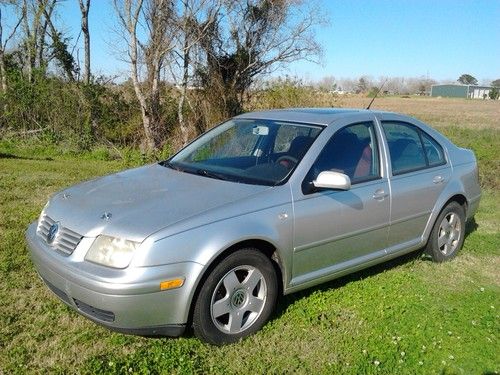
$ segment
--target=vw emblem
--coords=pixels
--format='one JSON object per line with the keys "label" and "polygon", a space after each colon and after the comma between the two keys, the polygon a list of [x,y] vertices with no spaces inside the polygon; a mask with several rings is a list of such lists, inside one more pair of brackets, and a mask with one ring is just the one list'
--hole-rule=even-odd
{"label": "vw emblem", "polygon": [[51,244],[54,240],[58,232],[59,228],[59,227],[58,223],[53,223],[49,229],[47,236],[47,243]]}
{"label": "vw emblem", "polygon": [[246,294],[245,291],[241,290],[237,290],[233,295],[231,299],[232,305],[237,308],[241,307],[244,302],[246,298]]}

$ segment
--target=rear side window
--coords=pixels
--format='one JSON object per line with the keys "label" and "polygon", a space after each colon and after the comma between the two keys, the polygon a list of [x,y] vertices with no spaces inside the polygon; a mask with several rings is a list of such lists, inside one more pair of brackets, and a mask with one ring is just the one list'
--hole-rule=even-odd
{"label": "rear side window", "polygon": [[446,163],[444,152],[441,146],[431,137],[426,133],[422,132],[422,138],[426,156],[429,164],[429,166],[436,166],[441,165]]}
{"label": "rear side window", "polygon": [[393,175],[397,175],[414,171],[443,164],[445,163],[444,153],[442,148],[434,139],[417,127],[407,123],[385,121],[381,123],[388,143],[391,161]]}

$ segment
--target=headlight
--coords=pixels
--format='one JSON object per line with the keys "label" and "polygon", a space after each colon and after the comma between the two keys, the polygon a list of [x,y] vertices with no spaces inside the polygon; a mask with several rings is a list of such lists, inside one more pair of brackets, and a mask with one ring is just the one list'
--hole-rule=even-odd
{"label": "headlight", "polygon": [[140,243],[128,240],[102,235],[101,235],[96,238],[85,256],[85,260],[114,268],[126,268],[130,263],[134,252]]}

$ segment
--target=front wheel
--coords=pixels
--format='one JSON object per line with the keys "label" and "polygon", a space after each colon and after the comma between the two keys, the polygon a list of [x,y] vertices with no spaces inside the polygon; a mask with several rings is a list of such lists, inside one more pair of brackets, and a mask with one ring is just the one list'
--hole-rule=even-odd
{"label": "front wheel", "polygon": [[265,324],[275,307],[278,291],[277,277],[271,260],[264,254],[256,249],[249,248],[236,251],[225,258],[212,270],[201,289],[195,304],[193,315],[193,326],[195,335],[205,341],[217,345],[234,342],[257,331]]}
{"label": "front wheel", "polygon": [[452,259],[462,247],[465,235],[465,213],[463,207],[456,202],[451,202],[442,210],[435,223],[424,252],[431,257],[433,261],[442,262]]}

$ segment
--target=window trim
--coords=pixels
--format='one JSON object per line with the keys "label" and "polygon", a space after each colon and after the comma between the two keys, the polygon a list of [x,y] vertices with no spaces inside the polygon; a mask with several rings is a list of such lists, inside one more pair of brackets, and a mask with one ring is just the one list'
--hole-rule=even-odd
{"label": "window trim", "polygon": [[[398,176],[409,173],[420,171],[437,167],[448,164],[444,147],[433,137],[425,131],[418,126],[414,124],[407,122],[399,120],[381,120],[380,123],[387,147],[388,155],[390,161],[391,169],[390,171],[392,176]],[[400,124],[407,127],[414,129],[417,134],[418,134],[423,153],[424,154],[425,166],[406,169],[396,172],[394,170],[387,134],[384,125],[387,123]],[[430,164],[427,155],[425,151],[425,147],[422,134],[424,134],[436,143],[441,148],[441,152],[443,156],[443,161],[438,164]]]}
{"label": "window trim", "polygon": [[[336,134],[345,128],[362,124],[370,124],[372,131],[373,136],[376,144],[376,151],[378,154],[377,161],[378,159],[378,176],[360,178],[353,182],[351,179],[351,186],[355,187],[358,185],[365,183],[379,180],[383,179],[382,172],[382,167],[381,152],[382,142],[380,141],[375,120],[370,119],[368,120],[363,120],[348,124],[338,129],[332,134],[318,154],[305,176],[301,184],[301,188],[303,195],[308,195],[328,190],[326,189],[312,189],[309,187],[312,181],[308,181],[308,176],[310,172],[318,160],[320,156],[324,149]],[[333,190],[328,189],[329,192]]]}

